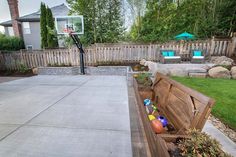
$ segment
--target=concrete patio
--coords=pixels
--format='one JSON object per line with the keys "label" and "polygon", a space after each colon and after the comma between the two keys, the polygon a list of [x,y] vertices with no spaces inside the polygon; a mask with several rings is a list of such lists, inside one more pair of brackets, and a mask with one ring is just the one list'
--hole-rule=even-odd
{"label": "concrete patio", "polygon": [[[146,149],[147,142],[141,130],[139,116],[136,110],[136,103],[133,88],[127,86],[127,78],[123,76],[80,76],[38,76],[27,78],[0,78],[0,82],[6,82],[0,84],[0,156],[15,157],[39,157],[43,156],[58,157],[98,156],[107,157],[111,157],[148,156]],[[207,122],[203,130],[219,141],[222,145],[224,150],[234,156],[236,156],[236,145],[228,138],[211,124]]]}
{"label": "concrete patio", "polygon": [[0,156],[15,157],[40,157],[44,156],[57,157],[99,156],[106,157],[120,157],[124,156],[127,157],[132,156],[129,109],[128,102],[128,92],[127,88],[126,77],[120,76],[37,76],[29,78],[17,80],[0,84]]}

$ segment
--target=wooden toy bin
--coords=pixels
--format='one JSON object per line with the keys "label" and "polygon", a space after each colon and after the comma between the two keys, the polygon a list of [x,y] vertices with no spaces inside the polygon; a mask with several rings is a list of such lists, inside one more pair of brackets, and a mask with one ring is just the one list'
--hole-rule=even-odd
{"label": "wooden toy bin", "polygon": [[[214,100],[198,92],[179,83],[160,73],[157,73],[153,84],[151,88],[143,90],[134,78],[134,88],[137,101],[139,107],[139,111],[148,143],[149,148],[152,156],[159,157],[170,157],[169,152],[171,143],[175,143],[179,139],[184,138],[188,138],[186,131],[193,128],[197,129],[201,131],[206,122],[206,121],[210,114],[212,107],[214,104]],[[144,105],[143,100],[148,98],[158,105],[157,106],[158,112],[153,113],[156,116],[161,115],[167,118],[169,125],[172,129],[166,129],[160,134],[156,134],[153,130]]]}

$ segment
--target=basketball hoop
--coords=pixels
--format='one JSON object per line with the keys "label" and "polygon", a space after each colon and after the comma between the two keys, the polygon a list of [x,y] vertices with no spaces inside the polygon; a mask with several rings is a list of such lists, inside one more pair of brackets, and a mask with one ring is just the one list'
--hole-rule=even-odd
{"label": "basketball hoop", "polygon": [[84,34],[84,25],[83,16],[79,16],[79,15],[77,16],[56,16],[55,19],[55,27],[57,31],[57,34],[61,35],[62,34],[67,35],[68,33],[75,34],[80,34],[80,35]]}
{"label": "basketball hoop", "polygon": [[68,28],[64,28],[63,31],[65,33],[69,33],[67,34],[72,33],[74,32],[73,29]]}

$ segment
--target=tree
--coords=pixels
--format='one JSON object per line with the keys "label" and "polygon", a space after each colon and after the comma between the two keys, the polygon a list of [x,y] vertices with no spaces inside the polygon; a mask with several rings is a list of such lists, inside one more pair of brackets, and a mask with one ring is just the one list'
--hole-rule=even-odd
{"label": "tree", "polygon": [[71,13],[80,14],[84,16],[84,34],[81,38],[82,41],[88,44],[96,43],[111,42],[115,42],[119,41],[122,37],[124,32],[122,20],[121,15],[121,4],[120,0],[112,0],[114,1],[106,0],[76,0],[78,1],[71,0],[67,0],[68,4],[72,8]]}
{"label": "tree", "polygon": [[218,8],[217,10],[219,15],[218,18],[218,26],[219,30],[218,30],[217,34],[222,35],[222,34],[230,37],[231,33],[236,32],[236,1],[234,0],[226,0],[222,1],[218,0],[220,4],[219,6],[218,4]]}
{"label": "tree", "polygon": [[133,31],[134,29],[136,34],[135,37],[135,38],[139,38],[140,34],[142,21],[142,17],[144,14],[146,4],[146,0],[127,0],[127,2],[128,2],[131,9],[131,12],[134,18],[134,25],[132,27]]}
{"label": "tree", "polygon": [[135,41],[153,42],[160,41],[165,41],[169,40],[174,39],[174,36],[185,31],[195,34],[199,38],[203,39],[212,37],[213,35],[228,36],[236,31],[236,1],[227,0],[221,1],[223,0],[178,0],[176,3],[171,0],[163,0],[159,1],[151,0],[147,0],[146,9],[145,15],[141,19],[141,25],[139,30],[136,23],[134,23],[131,29],[130,34],[131,38]]}
{"label": "tree", "polygon": [[54,19],[50,8],[47,7],[47,14],[46,18],[47,26],[47,48],[53,48],[58,47],[58,42],[56,33],[55,28]]}
{"label": "tree", "polygon": [[48,46],[47,41],[47,23],[46,19],[47,13],[46,7],[44,3],[41,3],[40,12],[41,12],[40,17],[40,28],[41,32],[40,30],[41,36],[41,48],[46,48]]}

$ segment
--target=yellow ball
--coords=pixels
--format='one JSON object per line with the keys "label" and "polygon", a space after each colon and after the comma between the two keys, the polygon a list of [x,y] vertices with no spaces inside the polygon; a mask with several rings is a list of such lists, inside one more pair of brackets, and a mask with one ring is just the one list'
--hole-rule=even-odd
{"label": "yellow ball", "polygon": [[151,115],[148,115],[149,120],[151,121],[156,119],[155,116]]}

